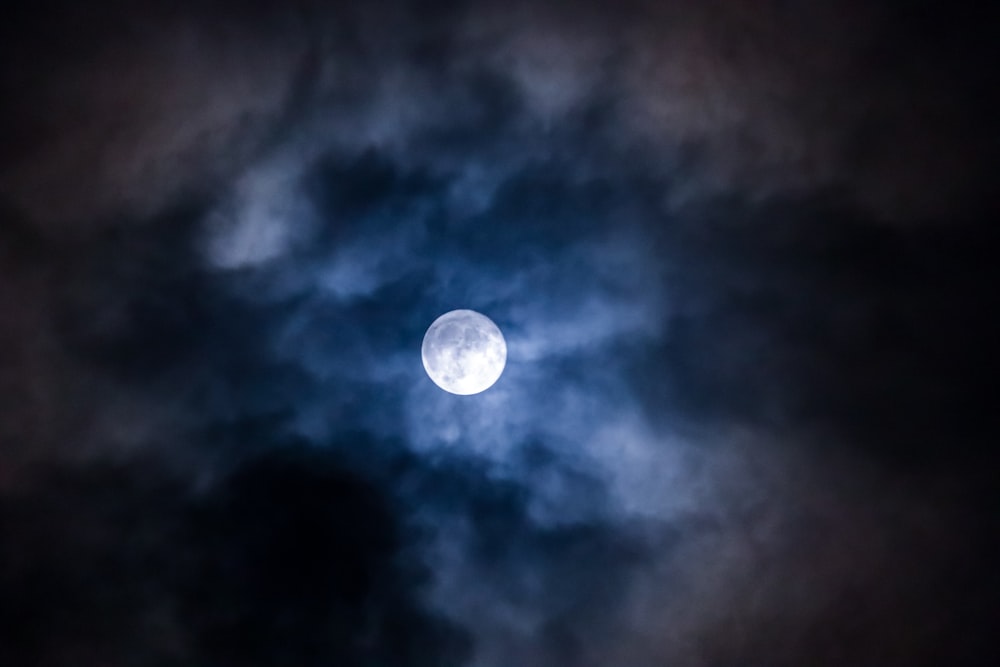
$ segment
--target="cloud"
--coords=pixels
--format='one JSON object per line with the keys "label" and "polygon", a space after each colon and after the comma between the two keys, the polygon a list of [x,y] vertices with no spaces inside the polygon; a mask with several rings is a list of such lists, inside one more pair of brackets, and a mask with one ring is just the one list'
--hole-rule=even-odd
{"label": "cloud", "polygon": [[[473,3],[282,8],[264,2],[219,24],[222,9],[185,7],[167,16],[130,10],[122,36],[86,29],[77,46],[51,47],[52,71],[33,85],[4,76],[22,95],[4,115],[4,131],[27,139],[1,163],[0,387],[9,398],[1,419],[0,514],[13,529],[0,557],[0,599],[18,601],[0,657],[13,664],[251,662],[513,665],[958,664],[997,652],[983,623],[996,582],[988,562],[994,421],[989,396],[996,323],[986,307],[995,271],[989,209],[979,198],[993,146],[977,139],[981,113],[965,102],[979,76],[953,78],[963,58],[880,57],[922,35],[922,25],[897,26],[892,7],[744,7],[725,2],[577,6]],[[504,329],[511,353],[504,377],[481,397],[454,397],[435,390],[419,365],[419,340],[434,317],[459,306],[482,310]]]}
{"label": "cloud", "polygon": [[[998,146],[983,138],[989,117],[970,102],[989,97],[982,80],[964,64],[986,54],[988,16],[945,16],[941,51],[916,52],[908,59],[879,53],[921,41],[925,24],[902,21],[893,5],[821,3],[804,8],[768,4],[749,12],[737,2],[626,3],[612,16],[599,4],[568,9],[558,5],[480,3],[437,8],[433,19],[406,3],[390,4],[376,12],[354,7],[309,7],[296,14],[265,2],[218,25],[216,8],[117,12],[129,29],[109,32],[99,11],[73,25],[74,13],[53,25],[70,38],[47,47],[45,77],[7,76],[13,101],[4,124],[19,148],[6,157],[0,176],[4,197],[45,225],[156,214],[181,197],[215,197],[274,144],[291,139],[308,155],[321,145],[383,150],[444,160],[464,141],[495,167],[527,159],[547,145],[522,140],[512,151],[496,140],[508,129],[543,133],[583,122],[613,149],[644,158],[652,172],[669,181],[671,198],[678,203],[735,191],[757,198],[833,190],[886,220],[939,219],[956,210],[966,217],[988,202],[986,185]],[[7,47],[23,61],[45,18],[31,18]],[[589,144],[577,141],[573,150],[583,156]]]}
{"label": "cloud", "polygon": [[[52,234],[64,234],[100,222],[155,215],[175,205],[179,198],[197,198],[214,193],[262,149],[290,103],[305,48],[279,27],[289,23],[287,15],[268,27],[267,18],[248,15],[219,24],[211,11],[194,12],[188,7],[171,12],[155,5],[144,10],[104,5],[89,12],[71,9],[53,20],[47,15],[25,15],[6,46],[24,69],[17,77],[4,77],[9,86],[3,123],[19,150],[7,153],[0,168],[0,193]],[[39,76],[27,75],[38,57]]]}
{"label": "cloud", "polygon": [[461,632],[425,610],[418,599],[426,574],[413,560],[401,558],[412,536],[397,521],[381,492],[319,454],[292,447],[246,460],[205,491],[163,473],[155,461],[36,469],[0,505],[6,528],[1,582],[6,599],[1,655],[5,662],[60,666],[70,659],[79,664],[123,664],[206,661],[220,665],[238,665],[250,660],[304,664],[370,664],[374,659],[402,665],[458,661],[467,649]]}

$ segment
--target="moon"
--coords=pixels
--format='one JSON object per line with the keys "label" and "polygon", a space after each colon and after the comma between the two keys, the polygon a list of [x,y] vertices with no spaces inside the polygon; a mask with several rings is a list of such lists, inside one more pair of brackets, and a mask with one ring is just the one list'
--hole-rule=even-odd
{"label": "moon", "polygon": [[494,322],[484,315],[472,310],[458,309],[441,315],[429,327],[424,337],[421,350],[423,365],[428,375],[437,386],[448,392],[459,395],[472,395],[485,391],[497,381],[505,368],[507,353],[506,342],[500,330]]}

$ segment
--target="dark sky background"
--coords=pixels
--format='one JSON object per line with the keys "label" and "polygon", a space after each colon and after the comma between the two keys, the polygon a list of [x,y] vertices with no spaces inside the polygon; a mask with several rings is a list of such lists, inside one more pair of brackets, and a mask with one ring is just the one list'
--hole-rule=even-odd
{"label": "dark sky background", "polygon": [[[710,667],[1000,665],[998,325],[998,12],[986,3],[778,1],[467,2],[207,1],[201,2],[14,3],[0,17],[0,665],[7,667]],[[508,337],[508,367],[496,386],[477,396],[453,396],[436,388],[421,368],[420,341],[432,319],[452,308],[472,308],[490,316]]]}

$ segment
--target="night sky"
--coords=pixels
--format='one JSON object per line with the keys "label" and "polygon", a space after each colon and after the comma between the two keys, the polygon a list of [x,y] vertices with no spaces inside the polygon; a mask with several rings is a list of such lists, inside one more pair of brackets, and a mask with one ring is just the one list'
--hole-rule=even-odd
{"label": "night sky", "polygon": [[[464,1],[39,2],[5,5],[0,24],[0,667],[947,667],[1000,665],[1000,321],[996,285],[1000,284],[1000,11],[985,3],[742,0]],[[421,338],[435,317],[461,307],[485,313],[505,332],[509,353],[505,374],[486,393],[457,397],[434,386],[421,365]]]}

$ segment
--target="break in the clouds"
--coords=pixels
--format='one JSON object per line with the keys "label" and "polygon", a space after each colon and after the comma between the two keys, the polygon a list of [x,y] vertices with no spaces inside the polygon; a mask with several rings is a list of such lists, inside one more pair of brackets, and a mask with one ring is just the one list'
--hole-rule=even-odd
{"label": "break in the clouds", "polygon": [[[0,663],[16,665],[376,665],[585,667],[990,664],[998,653],[990,629],[998,582],[993,566],[995,316],[991,313],[995,206],[989,187],[998,147],[991,131],[990,10],[944,12],[922,3],[715,3],[269,3],[14,10],[4,33],[0,261]],[[508,340],[508,368],[482,395],[459,397],[437,390],[420,365],[420,339],[438,314],[469,307],[493,318]]]}

